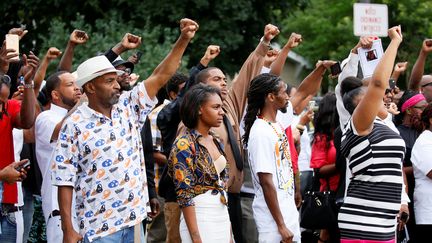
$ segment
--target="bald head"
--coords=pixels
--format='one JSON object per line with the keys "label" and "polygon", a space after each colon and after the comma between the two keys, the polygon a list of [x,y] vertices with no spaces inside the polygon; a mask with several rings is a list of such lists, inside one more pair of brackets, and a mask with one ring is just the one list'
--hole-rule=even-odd
{"label": "bald head", "polygon": [[432,75],[424,75],[421,80],[420,83],[420,90],[424,95],[428,103],[432,102]]}
{"label": "bald head", "polygon": [[421,80],[420,82],[420,86],[424,86],[424,85],[429,83],[432,82],[432,75],[423,75]]}

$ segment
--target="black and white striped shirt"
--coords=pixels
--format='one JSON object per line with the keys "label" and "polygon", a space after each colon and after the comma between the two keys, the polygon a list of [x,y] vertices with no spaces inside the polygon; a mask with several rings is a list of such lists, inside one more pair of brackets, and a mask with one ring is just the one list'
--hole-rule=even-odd
{"label": "black and white striped shirt", "polygon": [[402,163],[405,152],[405,144],[401,137],[387,126],[381,120],[377,119],[374,123],[371,133],[365,136],[359,136],[355,130],[351,119],[347,124],[342,139],[341,152],[347,159],[352,175],[345,200],[340,210],[338,218],[342,239],[358,239],[383,241],[395,239],[396,220],[401,204],[402,185],[403,181],[402,172]]}

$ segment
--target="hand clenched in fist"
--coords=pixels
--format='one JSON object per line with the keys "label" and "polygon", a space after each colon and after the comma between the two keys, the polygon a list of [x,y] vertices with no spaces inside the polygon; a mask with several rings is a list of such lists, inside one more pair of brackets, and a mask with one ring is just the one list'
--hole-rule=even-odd
{"label": "hand clenched in fist", "polygon": [[199,26],[196,22],[192,20],[187,18],[184,18],[180,20],[180,23],[181,37],[189,40],[193,38],[196,32],[199,28]]}
{"label": "hand clenched in fist", "polygon": [[277,26],[271,24],[267,24],[265,27],[264,32],[264,37],[263,37],[265,42],[268,43],[277,36],[280,32]]}

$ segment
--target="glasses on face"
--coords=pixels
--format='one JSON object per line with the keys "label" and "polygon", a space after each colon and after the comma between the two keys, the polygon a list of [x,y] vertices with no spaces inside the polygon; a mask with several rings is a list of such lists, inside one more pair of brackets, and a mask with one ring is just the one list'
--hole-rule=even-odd
{"label": "glasses on face", "polygon": [[412,107],[420,110],[423,111],[426,107],[427,106],[414,106]]}
{"label": "glasses on face", "polygon": [[12,85],[11,84],[11,78],[7,75],[3,75],[0,79],[0,85],[2,84],[6,84],[8,86]]}
{"label": "glasses on face", "polygon": [[431,86],[432,84],[432,82],[428,82],[430,83],[427,83],[421,86],[421,87],[425,88],[423,87]]}
{"label": "glasses on face", "polygon": [[123,70],[124,72],[124,74],[130,75],[131,73],[131,69],[129,68],[127,68]]}

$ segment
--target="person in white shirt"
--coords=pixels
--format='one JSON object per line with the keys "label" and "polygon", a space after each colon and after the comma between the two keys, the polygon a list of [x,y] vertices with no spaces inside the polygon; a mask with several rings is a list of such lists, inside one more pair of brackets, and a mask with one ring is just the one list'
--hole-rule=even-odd
{"label": "person in white shirt", "polygon": [[430,230],[432,230],[432,161],[429,156],[432,152],[432,104],[429,104],[422,113],[422,120],[426,128],[417,139],[412,149],[411,160],[413,164],[413,171],[415,180],[414,197],[414,211],[416,220],[415,233],[417,239],[424,239],[429,236]]}
{"label": "person in white shirt", "polygon": [[64,71],[60,71],[51,75],[47,80],[46,84],[47,94],[51,102],[51,109],[43,112],[37,117],[35,125],[36,153],[38,164],[43,177],[41,192],[42,200],[42,207],[45,219],[46,225],[47,242],[62,242],[63,236],[61,229],[61,224],[59,208],[57,200],[57,187],[52,185],[51,176],[51,171],[49,162],[57,140],[62,122],[69,110],[71,110],[81,97],[81,92],[79,88],[76,84],[76,79],[71,73]]}
{"label": "person in white shirt", "polygon": [[[181,19],[180,24],[181,32],[180,36],[166,57],[146,80],[140,83],[131,90],[120,93],[120,87],[116,77],[124,72],[116,70],[105,56],[93,57],[80,64],[77,69],[78,78],[77,83],[84,91],[89,101],[81,104],[63,123],[51,160],[53,167],[51,176],[54,184],[58,187],[58,195],[64,242],[74,243],[78,241],[91,242],[144,242],[144,234],[142,222],[148,215],[146,206],[149,201],[145,163],[141,138],[139,134],[149,113],[157,102],[156,94],[176,71],[186,48],[198,29],[198,24],[190,19]],[[127,49],[137,48],[141,42],[141,37],[127,33],[120,44]],[[72,227],[71,201],[76,201],[76,214],[78,219],[79,233]],[[75,190],[76,197],[72,198]]]}
{"label": "person in white shirt", "polygon": [[[313,72],[302,82],[296,95],[289,101],[289,97],[286,91],[286,84],[277,76],[270,74],[260,74],[252,80],[250,89],[248,93],[248,103],[247,110],[244,120],[245,126],[244,143],[247,147],[252,179],[255,193],[254,201],[252,206],[257,227],[259,242],[300,242],[300,229],[298,219],[298,213],[294,198],[295,188],[294,174],[288,140],[285,132],[286,124],[291,124],[293,114],[292,107],[305,108],[300,105],[310,92],[316,90],[326,69],[335,62],[329,61],[320,61]],[[288,103],[297,104],[293,106]]]}

